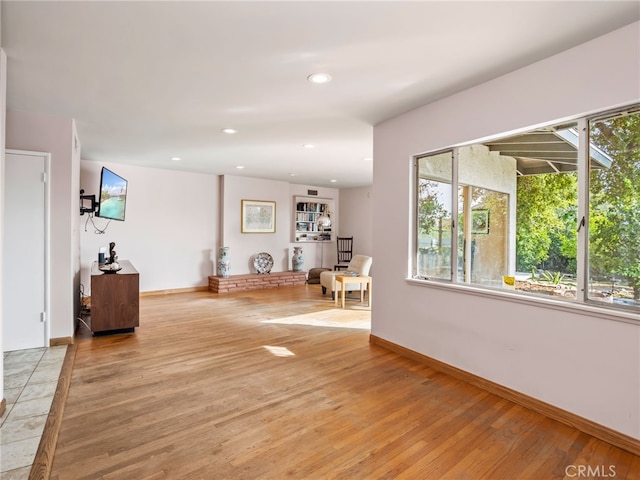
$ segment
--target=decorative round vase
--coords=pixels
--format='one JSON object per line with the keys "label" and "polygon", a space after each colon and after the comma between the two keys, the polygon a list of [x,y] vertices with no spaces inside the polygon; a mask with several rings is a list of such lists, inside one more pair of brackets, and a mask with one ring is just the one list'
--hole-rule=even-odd
{"label": "decorative round vase", "polygon": [[294,247],[294,251],[292,261],[293,271],[302,271],[303,269],[304,261],[302,253],[302,247]]}
{"label": "decorative round vase", "polygon": [[230,260],[228,255],[229,247],[220,247],[219,252],[219,256],[217,264],[217,277],[228,278],[229,276],[229,272]]}

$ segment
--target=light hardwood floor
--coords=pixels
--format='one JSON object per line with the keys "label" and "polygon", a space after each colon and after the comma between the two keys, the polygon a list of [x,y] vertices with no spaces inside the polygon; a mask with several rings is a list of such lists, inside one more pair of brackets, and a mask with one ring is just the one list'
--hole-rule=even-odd
{"label": "light hardwood floor", "polygon": [[[319,285],[306,286],[221,295],[199,292],[141,298],[140,326],[134,334],[78,338],[75,362],[51,474],[53,480],[106,479],[448,479],[531,479],[594,478],[639,479],[640,458],[588,435],[368,342],[370,309],[350,298],[346,310],[335,308],[329,296],[322,297]],[[601,476],[577,476],[578,471],[595,473]]]}

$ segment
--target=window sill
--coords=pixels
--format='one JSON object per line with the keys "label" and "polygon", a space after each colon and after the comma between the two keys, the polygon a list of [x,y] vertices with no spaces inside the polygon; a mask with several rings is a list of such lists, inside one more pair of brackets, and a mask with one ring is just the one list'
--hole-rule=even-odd
{"label": "window sill", "polygon": [[442,281],[406,278],[406,283],[423,287],[434,288],[466,294],[513,302],[540,307],[587,315],[605,320],[611,320],[640,325],[640,314],[615,307],[603,308],[593,304],[579,303],[574,300],[563,300],[551,298],[539,297],[532,294],[522,293],[487,287],[481,287],[473,285],[449,283]]}

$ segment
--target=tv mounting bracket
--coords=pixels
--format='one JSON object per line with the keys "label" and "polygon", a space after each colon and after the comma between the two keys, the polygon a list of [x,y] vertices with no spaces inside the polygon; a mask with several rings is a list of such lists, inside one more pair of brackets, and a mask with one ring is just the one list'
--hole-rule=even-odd
{"label": "tv mounting bracket", "polygon": [[[84,195],[84,189],[80,189],[80,214],[81,216],[87,213],[91,214],[95,212],[98,206],[95,195]],[[83,200],[91,200],[91,207],[83,207]]]}

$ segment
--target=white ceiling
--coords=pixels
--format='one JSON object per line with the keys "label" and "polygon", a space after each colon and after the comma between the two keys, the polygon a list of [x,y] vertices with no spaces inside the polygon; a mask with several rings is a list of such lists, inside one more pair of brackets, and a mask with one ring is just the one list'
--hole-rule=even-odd
{"label": "white ceiling", "polygon": [[[86,160],[283,180],[288,182],[340,188],[371,185],[372,176],[373,125],[398,114],[488,80],[564,50],[640,19],[640,1],[555,1],[447,2],[313,1],[273,2],[215,1],[31,2],[2,0],[2,46],[8,57],[8,108],[75,118],[82,146],[82,158]],[[313,72],[329,72],[334,81],[315,86],[305,80]],[[221,133],[224,126],[239,130],[234,136]],[[313,149],[302,148],[307,143],[315,145]]]}

